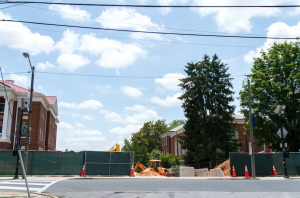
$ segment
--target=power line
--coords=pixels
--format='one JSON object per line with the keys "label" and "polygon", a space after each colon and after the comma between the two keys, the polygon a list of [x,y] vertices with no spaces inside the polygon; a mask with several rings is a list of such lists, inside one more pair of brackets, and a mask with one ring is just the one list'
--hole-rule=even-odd
{"label": "power line", "polygon": [[24,4],[22,3],[14,5],[13,5],[1,8],[0,9],[0,10],[5,9],[16,6]]}
{"label": "power line", "polygon": [[[96,34],[96,35],[100,35],[104,38],[114,38],[119,39],[130,40],[146,42],[156,42],[161,43],[178,44],[193,45],[206,46],[210,46],[225,47],[229,47],[246,48],[257,48],[257,46],[246,46],[230,45],[226,45],[210,44],[202,43],[204,44],[198,43],[183,42],[165,41],[152,40],[138,39],[129,38],[119,37],[105,36],[100,34]],[[30,29],[33,29],[45,31],[49,31],[59,33],[69,33],[69,32],[53,30],[37,28],[33,28],[31,26]],[[7,25],[0,24],[0,26],[7,26],[17,28],[28,28],[26,27],[21,27],[17,26]],[[85,34],[75,33],[74,34],[79,35],[83,35]]]}
{"label": "power line", "polygon": [[[93,17],[93,19],[95,19],[103,21],[107,21],[117,23],[119,23],[133,25],[146,27],[150,27],[162,29],[179,30],[185,31],[198,32],[216,33],[221,33],[225,34],[222,32],[205,31],[193,30],[188,29],[174,28],[166,27],[151,25],[145,25],[133,23],[124,22],[111,20],[99,18],[99,17],[97,18]],[[68,15],[81,17],[86,18],[90,18],[89,16],[85,16],[81,15],[66,13],[67,12],[62,12],[54,10],[52,10],[41,8],[25,5],[21,5],[23,6],[35,9],[43,10],[45,11],[59,13]],[[244,35],[259,35],[257,34],[241,34]],[[280,36],[278,35],[273,35],[276,36]]]}
{"label": "power line", "polygon": [[69,5],[86,6],[90,6],[109,7],[132,7],[151,8],[283,8],[300,7],[300,5],[255,5],[237,6],[232,5],[224,6],[217,6],[219,5],[213,6],[191,5],[183,6],[185,5],[180,5],[176,6],[172,5],[134,5],[110,4],[93,4],[77,3],[73,3],[53,2],[44,2],[26,1],[8,1],[2,3],[8,3],[13,4],[17,3],[32,4],[46,4],[65,5]]}
{"label": "power line", "polygon": [[96,27],[80,26],[69,25],[55,24],[47,23],[31,22],[27,21],[11,20],[2,19],[0,22],[2,21],[5,22],[18,22],[32,24],[41,25],[54,26],[63,27],[80,28],[85,29],[104,30],[109,31],[128,32],[140,33],[153,34],[172,35],[184,36],[188,36],[207,37],[213,37],[232,38],[240,38],[259,39],[280,39],[293,40],[298,38],[294,37],[295,38],[287,37],[277,37],[257,36],[249,36],[229,35],[225,35],[205,34],[197,34],[177,33],[167,32],[147,31],[142,31],[121,29],[103,28]]}
{"label": "power line", "polygon": [[[88,77],[92,77],[109,78],[128,78],[143,79],[147,79],[164,78],[170,78],[183,79],[183,77],[162,77],[144,76],[108,76],[104,75],[86,74],[74,74],[70,73],[54,72],[41,72],[35,71],[35,73],[45,74],[56,75],[74,76]],[[233,75],[230,77],[236,77],[245,76],[247,75]],[[22,73],[31,73],[31,71],[27,71],[29,72],[16,72],[13,74]],[[10,73],[3,73],[6,74],[12,74]]]}

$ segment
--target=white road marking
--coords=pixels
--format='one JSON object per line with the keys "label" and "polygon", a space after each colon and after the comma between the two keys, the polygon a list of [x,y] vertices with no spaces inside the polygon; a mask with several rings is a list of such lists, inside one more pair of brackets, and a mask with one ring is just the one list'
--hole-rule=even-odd
{"label": "white road marking", "polygon": [[[44,181],[38,180],[32,180],[28,182],[29,188],[29,190],[35,192],[41,193],[52,185],[61,180],[42,180]],[[22,187],[19,186],[22,185],[26,185],[24,180],[11,180],[9,181],[4,181],[0,182],[0,189],[13,190],[27,191],[27,190],[26,186]],[[33,187],[30,186],[41,186],[41,188]]]}

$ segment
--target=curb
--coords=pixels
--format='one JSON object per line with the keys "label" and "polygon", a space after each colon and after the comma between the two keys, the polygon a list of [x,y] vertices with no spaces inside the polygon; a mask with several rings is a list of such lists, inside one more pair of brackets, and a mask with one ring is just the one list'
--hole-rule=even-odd
{"label": "curb", "polygon": [[31,193],[34,194],[46,196],[54,198],[59,198],[59,197],[52,195],[40,193],[34,192]]}

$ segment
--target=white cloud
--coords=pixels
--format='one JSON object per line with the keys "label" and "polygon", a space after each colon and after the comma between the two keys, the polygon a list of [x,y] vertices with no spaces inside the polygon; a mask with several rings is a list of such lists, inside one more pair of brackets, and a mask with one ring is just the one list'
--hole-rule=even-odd
{"label": "white cloud", "polygon": [[80,117],[82,115],[79,113],[72,113],[71,111],[71,116],[74,117]]}
{"label": "white cloud", "polygon": [[[21,23],[1,22],[0,31],[0,46],[2,45],[7,46],[12,49],[17,49],[23,52],[27,52],[31,55],[36,55],[43,52],[47,54],[53,51],[54,49],[54,43],[53,39],[49,36],[43,36],[38,33],[32,33],[30,29]],[[5,19],[12,20],[11,16],[0,11],[0,19]]]}
{"label": "white cloud", "polygon": [[222,60],[222,62],[226,63],[230,63],[235,61],[238,60],[238,56],[234,57],[236,58],[232,58],[228,60]]}
{"label": "white cloud", "polygon": [[17,85],[24,87],[28,87],[30,84],[30,79],[26,76],[19,75],[11,73],[6,79],[12,79],[16,82],[13,82]]}
{"label": "white cloud", "polygon": [[[289,16],[295,16],[300,14],[300,8],[298,8],[300,7],[296,8],[293,10],[289,12],[288,13]],[[300,5],[300,1],[298,1],[298,5]]]}
{"label": "white cloud", "polygon": [[[162,5],[181,5],[186,3],[191,0],[157,0],[157,4]],[[172,9],[170,8],[161,8],[159,9],[162,14],[162,15],[166,15],[170,13],[168,12],[171,12]]]}
{"label": "white cloud", "polygon": [[139,111],[137,112],[147,111],[147,108],[145,106],[141,105],[137,105],[130,107],[128,106],[123,109],[126,111]]}
{"label": "white cloud", "polygon": [[[141,105],[134,105],[136,106],[129,107],[125,107],[124,109],[126,112],[127,113],[123,115],[125,116],[122,116],[114,112],[105,111],[100,111],[100,113],[106,114],[105,116],[106,120],[119,123],[128,124],[141,125],[145,123],[145,122],[149,122],[149,121],[161,119],[162,118],[158,116],[156,111],[149,109]],[[133,112],[137,112],[139,113],[130,114],[128,114]]]}
{"label": "white cloud", "polygon": [[[274,36],[281,37],[279,36],[290,37],[298,37],[300,34],[300,22],[298,22],[298,24],[294,26],[289,26],[286,24],[282,22],[273,23],[273,24],[267,28],[268,31],[267,36],[269,37]],[[277,40],[271,39],[267,39],[263,46],[259,47],[258,47],[256,51],[251,50],[249,53],[244,56],[244,61],[247,63],[252,64],[253,62],[253,58],[260,57],[261,55],[260,53],[263,49],[264,51],[268,48],[275,42],[278,43],[282,43],[286,40],[280,39],[275,39]],[[297,41],[295,40],[290,40],[287,42],[293,41]]]}
{"label": "white cloud", "polygon": [[[62,150],[66,150],[65,149],[78,151],[83,150],[103,150],[107,148],[106,146],[100,146],[106,143],[106,139],[102,134],[100,131],[87,129],[83,124],[79,123],[77,123],[74,125],[65,122],[61,122],[58,124],[57,141],[57,148]],[[101,144],[99,147],[99,143]]]}
{"label": "white cloud", "polygon": [[87,115],[83,115],[82,118],[84,120],[94,120],[95,118],[95,117]]}
{"label": "white cloud", "polygon": [[100,91],[100,92],[104,94],[113,87],[109,86],[111,85],[96,85],[96,86]]}
{"label": "white cloud", "polygon": [[54,5],[54,4],[49,6],[49,10],[57,12],[59,12],[59,13],[63,19],[66,19],[75,21],[80,22],[90,22],[91,20],[90,18],[91,14],[84,10],[79,9],[81,8],[71,6],[69,5]]}
{"label": "white cloud", "polygon": [[40,62],[42,63],[37,63],[37,68],[36,66],[37,70],[45,70],[50,68],[54,68],[55,66],[47,61],[45,62],[47,63],[44,63]]}
{"label": "white cloud", "polygon": [[156,79],[155,78],[155,83],[161,84],[164,88],[173,91],[179,91],[181,88],[178,86],[180,83],[179,79],[184,78],[186,77],[183,74],[179,73],[169,73],[165,75],[164,74],[164,78]]}
{"label": "white cloud", "polygon": [[[251,19],[255,17],[266,17],[277,16],[281,11],[277,8],[267,8],[269,9],[261,8],[245,8],[241,9],[231,8],[200,8],[198,9],[192,9],[196,12],[203,17],[213,14],[216,16],[212,17],[216,20],[217,25],[220,30],[232,33],[246,31],[244,32],[249,32],[253,26]],[[219,1],[221,0],[193,0],[193,4],[205,6],[206,5],[221,5],[219,6],[226,5],[249,5],[249,1],[225,0]],[[252,0],[250,5],[274,5],[284,3],[282,0],[266,0],[262,1],[260,0]]]}
{"label": "white cloud", "polygon": [[75,54],[61,54],[57,59],[57,61],[60,66],[60,68],[65,69],[72,72],[73,71],[90,63],[90,60],[81,55]]}
{"label": "white cloud", "polygon": [[101,57],[96,63],[100,66],[106,68],[112,68],[119,69],[124,68],[135,63],[138,59],[146,57],[147,52],[141,48],[138,44],[124,44],[116,40],[106,39],[108,38],[100,39],[96,38],[94,34],[84,35],[81,38],[81,45],[79,50],[83,52],[88,52],[93,55],[97,56],[101,55]]}
{"label": "white cloud", "polygon": [[71,108],[76,109],[98,109],[102,107],[103,107],[102,103],[98,101],[94,100],[89,100],[85,101],[79,104],[73,103],[59,102],[59,107]]}
{"label": "white cloud", "polygon": [[42,86],[38,86],[38,89],[42,91],[43,91],[43,87]]}
{"label": "white cloud", "polygon": [[182,102],[182,101],[177,98],[183,94],[181,93],[177,93],[172,96],[167,95],[166,99],[162,99],[158,97],[152,97],[151,100],[152,103],[167,107],[176,106],[181,106]]}
{"label": "white cloud", "polygon": [[118,114],[114,112],[112,112],[105,115],[106,120],[113,122],[122,123],[124,122],[123,117]]}
{"label": "white cloud", "polygon": [[[95,20],[99,23],[105,28],[126,29],[130,29],[140,31],[159,30],[158,25],[152,22],[150,17],[139,13],[134,9],[130,8],[109,8],[102,12],[102,14]],[[163,40],[165,39],[161,36],[157,34],[132,33],[131,32],[131,37],[137,39],[142,39],[149,38],[157,40]]]}
{"label": "white cloud", "polygon": [[138,97],[142,96],[142,91],[139,90],[139,89],[132,87],[128,86],[124,86],[122,87],[121,88],[121,89],[125,95],[127,95],[131,97]]}
{"label": "white cloud", "polygon": [[156,111],[148,109],[149,110],[144,111],[131,115],[127,115],[125,119],[125,123],[135,124],[138,125],[146,123],[144,122],[149,122],[149,121],[161,119],[162,118],[158,116]]}
{"label": "white cloud", "polygon": [[75,34],[75,32],[68,29],[63,34],[63,38],[55,45],[56,49],[57,49],[63,53],[72,53],[78,48],[80,44],[79,39],[79,35],[77,34]]}
{"label": "white cloud", "polygon": [[110,130],[110,133],[121,135],[131,135],[133,133],[138,132],[140,128],[142,128],[143,125],[137,125],[129,124],[124,127],[125,128],[120,127],[116,127]]}
{"label": "white cloud", "polygon": [[103,114],[107,114],[111,112],[108,110],[100,110],[99,113]]}

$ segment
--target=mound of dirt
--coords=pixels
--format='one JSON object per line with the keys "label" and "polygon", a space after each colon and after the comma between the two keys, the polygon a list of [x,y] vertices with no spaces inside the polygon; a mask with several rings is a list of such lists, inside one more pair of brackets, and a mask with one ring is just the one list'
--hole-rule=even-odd
{"label": "mound of dirt", "polygon": [[228,160],[226,161],[225,162],[221,164],[214,168],[221,168],[225,176],[230,176],[230,161]]}
{"label": "mound of dirt", "polygon": [[156,172],[152,169],[150,168],[146,168],[145,170],[140,173],[137,173],[136,176],[162,176]]}

